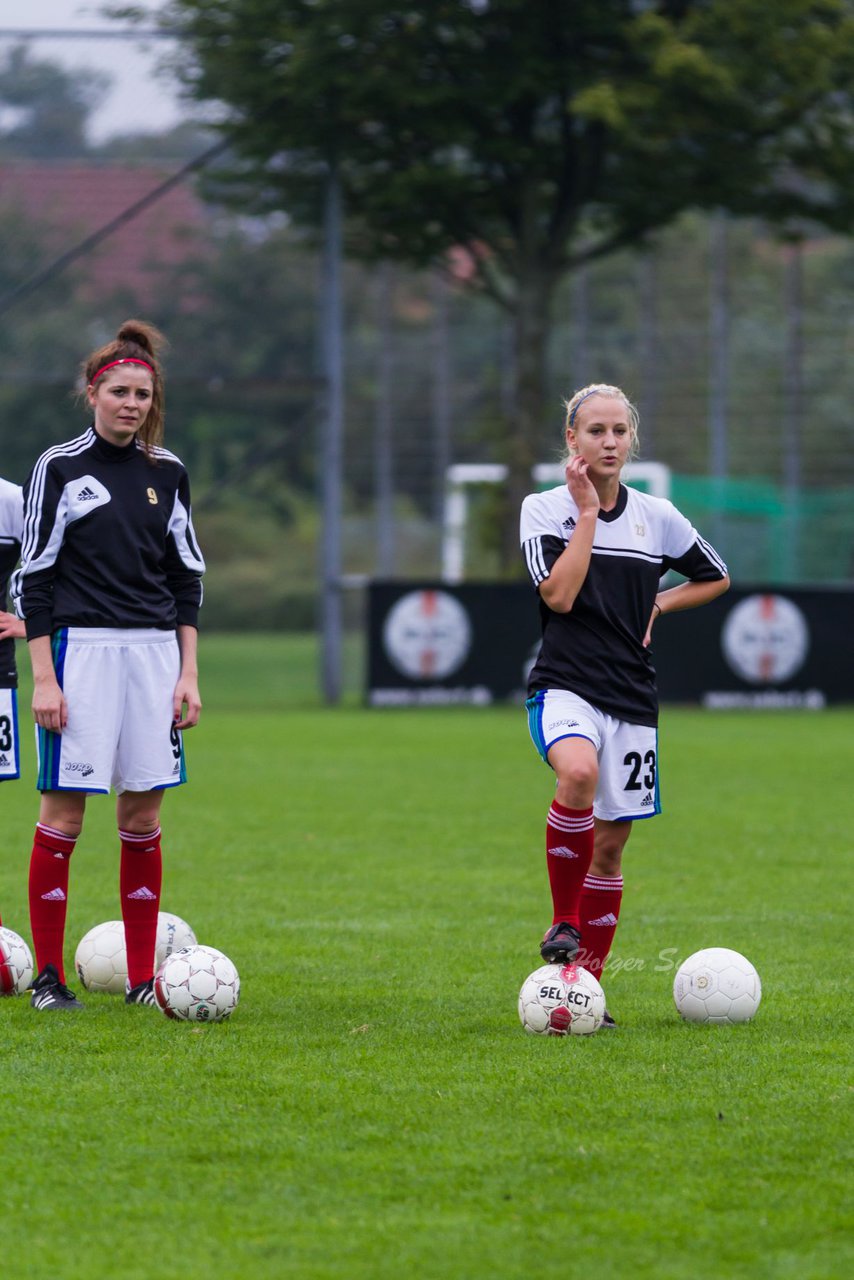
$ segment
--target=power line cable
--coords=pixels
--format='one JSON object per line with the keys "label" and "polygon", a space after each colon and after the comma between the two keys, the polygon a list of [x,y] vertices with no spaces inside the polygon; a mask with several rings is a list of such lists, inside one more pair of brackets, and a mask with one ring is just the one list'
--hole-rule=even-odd
{"label": "power line cable", "polygon": [[32,39],[37,38],[66,39],[132,39],[137,40],[153,38],[178,39],[178,34],[167,29],[124,29],[112,30],[104,28],[81,29],[57,28],[0,28],[0,38]]}
{"label": "power line cable", "polygon": [[0,315],[44,285],[50,282],[75,261],[84,256],[119,229],[155,203],[192,173],[202,169],[213,159],[227,149],[232,140],[226,135],[183,166],[179,170],[97,230],[86,237],[20,285],[0,297]]}

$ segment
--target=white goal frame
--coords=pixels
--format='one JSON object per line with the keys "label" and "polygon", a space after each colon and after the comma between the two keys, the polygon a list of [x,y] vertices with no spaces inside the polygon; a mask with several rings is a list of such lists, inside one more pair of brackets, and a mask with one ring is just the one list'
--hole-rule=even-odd
{"label": "white goal frame", "polygon": [[[442,535],[442,582],[457,583],[463,581],[465,565],[465,543],[470,491],[473,485],[500,484],[507,479],[507,467],[503,464],[454,464],[446,469],[444,516]],[[620,476],[628,484],[638,484],[655,497],[669,498],[671,491],[671,468],[665,464],[651,461],[627,463]],[[532,467],[532,478],[537,485],[558,484],[564,481],[564,465],[560,463],[542,463]]]}

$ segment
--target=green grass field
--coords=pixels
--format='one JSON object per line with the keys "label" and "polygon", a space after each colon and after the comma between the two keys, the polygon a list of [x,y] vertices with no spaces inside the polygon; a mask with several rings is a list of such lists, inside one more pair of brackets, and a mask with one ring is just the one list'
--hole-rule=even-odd
{"label": "green grass field", "polygon": [[[542,833],[552,786],[517,710],[328,711],[317,706],[311,641],[209,637],[202,648],[204,722],[188,739],[190,785],[164,803],[164,906],[233,958],[244,980],[240,1006],[228,1024],[196,1027],[84,992],[85,1014],[38,1015],[24,998],[0,1001],[0,1137],[5,1177],[4,1260],[7,1273],[29,1280],[147,1280],[166,1273],[186,1280],[524,1278],[545,1274],[660,1280],[848,1277],[854,1269],[846,1196],[850,1193],[850,997],[847,980],[852,828],[849,778],[854,711],[738,715],[666,709],[662,726],[662,818],[637,825],[627,852],[623,917],[614,952],[622,967],[605,985],[619,1031],[571,1040],[526,1037],[517,1021],[516,997],[549,916]],[[764,981],[756,1022],[732,1029],[681,1024],[671,1001],[673,962],[706,945],[731,946],[752,958]],[[93,799],[73,864],[66,963],[85,930],[119,914],[112,800]],[[4,921],[27,937],[26,869],[37,802],[26,726],[29,778],[0,788],[4,830],[0,890]]]}

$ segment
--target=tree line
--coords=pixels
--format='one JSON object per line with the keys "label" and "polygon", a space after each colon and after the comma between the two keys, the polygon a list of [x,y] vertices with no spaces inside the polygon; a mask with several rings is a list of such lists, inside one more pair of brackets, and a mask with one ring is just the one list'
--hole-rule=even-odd
{"label": "tree line", "polygon": [[[708,467],[708,210],[732,208],[731,273],[735,282],[733,397],[742,396],[737,419],[760,425],[761,461],[739,432],[731,463],[778,474],[782,274],[774,234],[818,238],[818,228],[846,226],[851,169],[841,120],[850,103],[840,81],[849,63],[849,5],[786,3],[771,14],[745,4],[436,4],[416,13],[382,4],[267,4],[265,0],[230,0],[230,4],[173,3],[167,15],[193,54],[185,63],[190,92],[226,103],[230,148],[203,186],[218,211],[209,256],[186,263],[151,317],[171,335],[169,438],[191,467],[203,525],[222,581],[222,615],[288,597],[265,615],[276,626],[288,611],[310,612],[318,514],[317,242],[318,208],[330,162],[338,166],[347,217],[346,320],[347,324],[346,569],[369,574],[376,565],[381,392],[393,402],[392,511],[396,571],[435,573],[443,456],[436,386],[443,340],[450,364],[451,459],[507,461],[522,486],[528,464],[558,450],[561,396],[588,379],[621,381],[653,410],[648,438],[681,468],[701,472]],[[81,304],[73,272],[46,287],[26,310],[0,322],[3,467],[15,477],[56,434],[83,332],[124,319],[126,300],[105,299],[97,317]],[[68,85],[65,142],[20,106],[0,138],[0,155],[81,151],[93,100]],[[505,504],[483,495],[474,561],[491,575],[516,562],[512,490]],[[842,240],[809,269],[827,323],[845,328],[850,257]],[[13,285],[44,259],[37,229],[0,216],[0,285]],[[126,154],[176,160],[210,141],[190,124],[162,139],[127,140]],[[818,351],[810,368],[824,403],[836,404],[847,389]],[[394,263],[390,293],[379,288],[377,263]],[[54,73],[28,78],[58,95]],[[25,81],[26,56],[6,68]],[[0,73],[0,103],[16,101]],[[194,310],[181,305],[190,294],[207,300]]]}

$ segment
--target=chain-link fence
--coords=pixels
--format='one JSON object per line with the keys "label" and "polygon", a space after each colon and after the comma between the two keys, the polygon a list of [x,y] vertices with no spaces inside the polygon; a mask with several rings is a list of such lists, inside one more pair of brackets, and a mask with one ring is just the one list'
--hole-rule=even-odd
{"label": "chain-link fence", "polygon": [[[185,458],[191,473],[199,532],[209,559],[208,626],[306,629],[315,618],[321,509],[323,383],[319,373],[320,275],[315,251],[281,217],[254,221],[206,207],[193,192],[193,165],[171,192],[182,191],[181,208],[160,199],[133,213],[140,191],[154,192],[211,141],[209,136],[141,145],[138,138],[76,153],[39,157],[4,154],[0,122],[0,290],[10,305],[0,304],[0,473],[20,483],[40,450],[82,428],[87,418],[70,396],[80,359],[129,315],[142,313],[169,335],[167,443]],[[849,584],[854,576],[854,426],[851,421],[854,249],[850,241],[804,226],[786,243],[760,224],[694,214],[683,218],[638,252],[621,252],[569,277],[558,291],[540,444],[542,462],[554,461],[562,447],[562,399],[590,380],[619,383],[640,408],[642,457],[669,467],[672,497],[721,551],[736,582]],[[398,576],[434,578],[442,574],[448,470],[459,463],[503,463],[513,395],[513,344],[506,316],[451,272],[418,274],[386,263],[368,268],[349,262],[343,271],[346,361],[342,565],[346,581]],[[470,489],[463,549],[464,575],[481,580],[504,575],[496,524],[508,520],[498,485],[483,484]],[[70,198],[25,198],[23,171],[56,177],[65,166],[90,193],[97,220],[86,223]],[[105,223],[107,190],[129,193],[114,230],[64,265],[61,259]]]}

